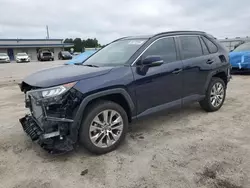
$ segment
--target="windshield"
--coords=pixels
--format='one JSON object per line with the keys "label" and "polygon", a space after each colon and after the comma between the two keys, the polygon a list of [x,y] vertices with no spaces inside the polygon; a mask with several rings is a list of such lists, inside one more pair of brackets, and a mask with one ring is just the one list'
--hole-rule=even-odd
{"label": "windshield", "polygon": [[27,54],[25,53],[17,53],[18,56],[27,56]]}
{"label": "windshield", "polygon": [[234,51],[235,52],[249,51],[250,51],[250,42],[246,43],[245,43],[236,48]]}
{"label": "windshield", "polygon": [[7,54],[5,53],[0,53],[0,56],[7,56]]}
{"label": "windshield", "polygon": [[84,62],[84,64],[100,66],[115,66],[124,65],[135,52],[143,45],[146,40],[146,39],[132,39],[130,40],[119,40],[110,44],[96,53]]}

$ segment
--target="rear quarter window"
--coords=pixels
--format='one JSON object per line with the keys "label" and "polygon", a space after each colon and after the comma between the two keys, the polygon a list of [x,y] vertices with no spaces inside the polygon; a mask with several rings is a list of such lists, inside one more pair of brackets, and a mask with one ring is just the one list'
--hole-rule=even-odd
{"label": "rear quarter window", "polygon": [[216,53],[218,50],[217,46],[211,41],[205,37],[202,37],[203,40],[207,46],[210,53]]}

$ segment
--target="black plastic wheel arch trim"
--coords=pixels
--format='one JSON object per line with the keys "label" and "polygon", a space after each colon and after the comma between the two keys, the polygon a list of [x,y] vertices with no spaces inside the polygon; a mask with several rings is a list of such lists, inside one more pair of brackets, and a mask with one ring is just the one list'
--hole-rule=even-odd
{"label": "black plastic wheel arch trim", "polygon": [[82,119],[83,114],[85,109],[89,102],[100,97],[101,97],[112,94],[121,94],[126,100],[127,101],[130,108],[130,111],[133,112],[135,105],[133,101],[128,93],[125,89],[121,88],[114,88],[116,89],[112,89],[101,91],[97,93],[92,94],[84,98],[79,107],[75,116],[74,121],[70,127],[70,134],[69,136],[71,140],[75,143],[77,142],[78,138],[78,130],[79,130]]}

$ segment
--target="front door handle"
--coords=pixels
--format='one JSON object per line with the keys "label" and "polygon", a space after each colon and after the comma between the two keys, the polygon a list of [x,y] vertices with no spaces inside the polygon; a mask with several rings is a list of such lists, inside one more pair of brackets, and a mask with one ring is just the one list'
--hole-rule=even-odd
{"label": "front door handle", "polygon": [[176,69],[171,73],[175,74],[179,74],[183,69]]}
{"label": "front door handle", "polygon": [[214,60],[212,59],[208,59],[210,60],[206,60],[208,61],[205,63],[210,64],[214,63]]}

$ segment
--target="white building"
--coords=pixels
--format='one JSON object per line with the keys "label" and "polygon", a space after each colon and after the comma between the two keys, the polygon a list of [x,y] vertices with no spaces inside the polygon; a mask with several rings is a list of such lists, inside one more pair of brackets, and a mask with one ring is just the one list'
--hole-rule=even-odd
{"label": "white building", "polygon": [[54,51],[54,58],[57,59],[58,57],[58,53],[66,47],[72,47],[75,45],[73,44],[67,44],[63,43],[63,39],[0,39],[0,53],[7,53],[12,61],[13,60],[15,59],[15,55],[20,52],[25,52],[30,56],[31,60],[37,60],[37,53],[39,49],[50,49],[53,53]]}

